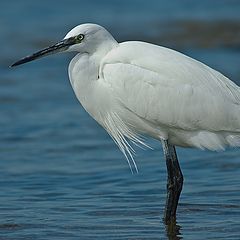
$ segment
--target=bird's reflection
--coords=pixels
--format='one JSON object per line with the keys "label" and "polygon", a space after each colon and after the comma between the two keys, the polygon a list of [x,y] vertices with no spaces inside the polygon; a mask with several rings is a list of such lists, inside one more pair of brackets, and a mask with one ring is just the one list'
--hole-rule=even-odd
{"label": "bird's reflection", "polygon": [[166,235],[169,240],[179,240],[184,238],[181,235],[181,231],[180,233],[181,227],[176,221],[170,223],[165,225]]}

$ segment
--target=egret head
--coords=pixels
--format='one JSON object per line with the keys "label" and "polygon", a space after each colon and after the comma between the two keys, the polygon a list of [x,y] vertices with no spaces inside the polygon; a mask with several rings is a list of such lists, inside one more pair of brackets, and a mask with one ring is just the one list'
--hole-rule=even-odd
{"label": "egret head", "polygon": [[96,24],[81,24],[72,29],[62,40],[55,44],[49,47],[43,49],[33,54],[23,58],[11,65],[12,67],[26,63],[37,59],[45,56],[60,52],[64,52],[68,51],[69,52],[92,53],[96,51],[103,44],[111,46],[111,42],[116,45],[116,42],[108,31],[102,27]]}

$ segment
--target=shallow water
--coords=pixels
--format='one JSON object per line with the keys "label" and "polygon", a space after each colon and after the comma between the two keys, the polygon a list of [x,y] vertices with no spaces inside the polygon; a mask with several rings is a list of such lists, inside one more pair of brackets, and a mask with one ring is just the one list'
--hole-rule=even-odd
{"label": "shallow water", "polygon": [[[162,42],[171,35],[158,27],[160,23],[167,27],[169,21],[177,22],[182,20],[193,21],[221,21],[226,19],[239,23],[239,15],[240,5],[238,1],[202,1],[194,4],[190,1],[173,1],[169,3],[161,1],[80,1],[68,1],[68,4],[57,1],[43,1],[39,2],[27,1],[1,1],[0,24],[1,28],[0,91],[1,124],[0,133],[0,239],[149,239],[240,239],[240,160],[240,150],[232,149],[219,153],[179,148],[178,152],[185,179],[184,187],[178,210],[178,233],[169,237],[161,220],[165,201],[166,169],[160,144],[152,139],[147,141],[154,147],[154,151],[138,149],[136,159],[140,173],[132,175],[124,158],[105,131],[89,117],[79,105],[68,82],[67,67],[70,56],[64,55],[43,59],[16,69],[7,69],[8,65],[18,58],[58,40],[73,26],[82,22],[97,22],[106,26],[120,39],[147,39],[157,42]],[[240,83],[239,58],[240,60],[239,42],[232,43],[230,48],[226,39],[220,37],[219,42],[207,48],[191,39],[190,43],[182,40],[169,43],[165,40],[166,44],[206,63],[224,73],[236,82]],[[179,30],[176,26],[175,33]]]}

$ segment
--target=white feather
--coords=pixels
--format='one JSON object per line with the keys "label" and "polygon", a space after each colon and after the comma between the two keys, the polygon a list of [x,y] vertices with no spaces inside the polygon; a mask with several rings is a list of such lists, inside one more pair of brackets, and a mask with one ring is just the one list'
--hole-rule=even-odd
{"label": "white feather", "polygon": [[134,151],[127,139],[139,145],[145,145],[139,134],[145,134],[157,139],[168,139],[170,143],[180,146],[191,147],[197,147],[202,149],[221,150],[228,146],[240,146],[240,88],[226,77],[202,63],[173,50],[166,48],[142,42],[126,42],[118,44],[106,30],[98,25],[84,24],[71,31],[67,36],[71,37],[79,33],[85,34],[85,42],[73,46],[72,50],[80,52],[71,62],[69,66],[69,74],[71,83],[78,99],[89,114],[107,130],[126,157],[132,161],[134,167],[137,168],[132,156]]}

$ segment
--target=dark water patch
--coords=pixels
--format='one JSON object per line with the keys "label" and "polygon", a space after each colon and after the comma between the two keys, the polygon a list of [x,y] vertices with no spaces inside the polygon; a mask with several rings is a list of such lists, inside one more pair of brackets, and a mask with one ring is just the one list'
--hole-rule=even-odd
{"label": "dark water patch", "polygon": [[20,98],[18,98],[14,96],[1,96],[0,99],[0,104],[13,104],[19,102]]}
{"label": "dark water patch", "polygon": [[174,31],[170,32],[164,36],[161,36],[163,42],[169,43],[179,47],[190,47],[213,48],[227,47],[231,48],[238,49],[240,48],[240,22],[236,21],[201,21],[193,20],[189,21],[179,21],[174,23],[170,23],[168,27],[169,28],[173,27]]}
{"label": "dark water patch", "polygon": [[240,169],[240,163],[236,163],[232,162],[234,163],[229,162],[229,163],[218,164],[220,165],[218,166],[220,171],[231,171]]}
{"label": "dark water patch", "polygon": [[24,226],[19,224],[13,223],[0,223],[0,231],[3,230],[17,230],[23,228]]}
{"label": "dark water patch", "polygon": [[205,204],[201,204],[195,203],[197,204],[185,203],[181,203],[178,205],[182,206],[182,207],[180,211],[183,212],[203,212],[207,211],[209,213],[211,212],[215,214],[225,214],[226,211],[229,211],[227,212],[234,210],[240,214],[240,205],[230,204],[218,204],[220,203],[212,204],[207,203]]}
{"label": "dark water patch", "polygon": [[121,41],[128,39],[135,40],[140,40],[148,42],[152,42],[160,45],[173,47],[178,49],[201,48],[205,49],[218,48],[224,48],[231,49],[234,51],[238,51],[240,48],[240,21],[218,20],[214,21],[208,20],[177,20],[179,21],[174,21],[155,23],[151,26],[153,31],[147,33],[143,35],[142,32],[137,29],[133,32],[129,33],[129,36],[120,37]]}
{"label": "dark water patch", "polygon": [[0,86],[2,87],[6,87],[4,86],[8,87],[11,86],[9,87],[13,86],[18,83],[16,79],[12,78],[10,78],[2,77],[0,80]]}

